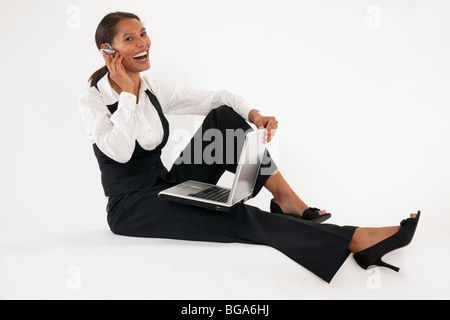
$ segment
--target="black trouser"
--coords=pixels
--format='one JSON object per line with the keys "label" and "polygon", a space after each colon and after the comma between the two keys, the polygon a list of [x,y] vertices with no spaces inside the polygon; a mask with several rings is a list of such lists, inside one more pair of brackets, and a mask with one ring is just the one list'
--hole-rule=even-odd
{"label": "black trouser", "polygon": [[[275,248],[317,275],[329,283],[350,253],[348,247],[356,228],[314,223],[290,216],[269,213],[252,206],[240,204],[228,213],[219,213],[196,207],[192,207],[177,203],[158,199],[158,193],[173,185],[161,179],[155,186],[147,191],[134,192],[109,198],[110,210],[108,216],[108,222],[112,231],[116,234],[125,236],[159,238],[227,243],[240,243],[266,245]],[[216,164],[199,163],[191,150],[196,150],[195,144],[201,141],[205,144],[200,150],[204,150],[207,146],[201,138],[208,129],[217,129],[226,137],[225,131],[229,129],[246,131],[251,129],[247,122],[230,108],[222,107],[212,111],[206,118],[203,124],[181,156],[175,163],[170,173],[176,179],[177,183],[192,180],[216,184],[226,170],[235,172],[238,152],[234,152],[235,163],[226,161]],[[277,169],[266,152],[264,171],[260,173],[254,195],[257,195],[269,177],[268,172],[273,172]],[[227,140],[224,145],[231,142]]]}

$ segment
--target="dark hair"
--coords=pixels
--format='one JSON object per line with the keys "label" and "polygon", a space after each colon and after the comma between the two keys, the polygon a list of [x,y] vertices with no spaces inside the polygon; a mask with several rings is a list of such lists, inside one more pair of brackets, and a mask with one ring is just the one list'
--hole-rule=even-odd
{"label": "dark hair", "polygon": [[[102,44],[108,43],[112,45],[113,40],[116,35],[117,31],[117,26],[121,20],[126,19],[135,19],[141,21],[137,15],[131,13],[123,12],[114,12],[108,14],[102,19],[97,28],[95,36],[95,41],[98,49],[100,50]],[[106,65],[105,65],[94,73],[89,79],[91,87],[95,86],[98,82],[101,79],[109,72]]]}

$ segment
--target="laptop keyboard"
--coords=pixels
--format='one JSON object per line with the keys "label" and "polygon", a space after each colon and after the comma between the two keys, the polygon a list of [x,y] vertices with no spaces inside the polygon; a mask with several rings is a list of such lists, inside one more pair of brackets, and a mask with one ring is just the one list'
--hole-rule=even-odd
{"label": "laptop keyboard", "polygon": [[230,190],[222,188],[215,186],[212,187],[204,190],[198,193],[188,195],[192,197],[209,200],[223,203],[227,203],[229,198],[230,192]]}

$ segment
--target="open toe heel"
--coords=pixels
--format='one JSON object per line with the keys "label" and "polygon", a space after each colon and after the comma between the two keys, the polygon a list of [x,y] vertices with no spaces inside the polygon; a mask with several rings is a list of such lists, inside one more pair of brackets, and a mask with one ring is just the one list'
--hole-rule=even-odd
{"label": "open toe heel", "polygon": [[409,218],[401,222],[400,228],[397,233],[372,247],[369,248],[354,255],[354,259],[360,267],[366,270],[372,265],[382,267],[386,267],[399,273],[399,268],[386,263],[382,259],[384,255],[395,250],[405,247],[411,243],[415,233],[420,217],[421,212],[419,211],[416,218]]}
{"label": "open toe heel", "polygon": [[[320,210],[316,208],[308,208],[308,209],[304,211],[302,217],[297,216],[299,215],[286,214],[292,216],[293,216],[300,219],[317,223],[322,223],[326,221],[332,217],[333,216],[329,213],[322,215],[319,214]],[[273,200],[271,202],[270,209],[271,213],[281,214],[285,214],[282,210],[280,206]]]}

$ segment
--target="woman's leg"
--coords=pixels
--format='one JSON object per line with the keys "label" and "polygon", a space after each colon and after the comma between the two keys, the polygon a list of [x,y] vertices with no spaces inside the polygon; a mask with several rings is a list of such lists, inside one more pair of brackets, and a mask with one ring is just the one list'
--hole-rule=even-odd
{"label": "woman's leg", "polygon": [[[223,106],[210,112],[205,119],[201,127],[195,134],[188,145],[175,162],[170,171],[170,175],[179,183],[192,180],[213,184],[217,184],[225,171],[235,173],[237,169],[239,159],[245,141],[246,133],[252,129],[250,125],[238,114],[231,107]],[[257,179],[254,192],[254,196],[256,196],[271,176],[278,169],[267,151],[262,162],[262,166]]]}
{"label": "woman's leg", "polygon": [[318,224],[293,217],[265,212],[256,207],[240,204],[227,213],[219,213],[196,207],[189,206],[174,202],[159,199],[157,194],[169,186],[163,183],[146,192],[136,192],[125,195],[118,204],[111,209],[108,216],[111,230],[115,234],[124,236],[224,243],[237,243],[261,245],[269,246],[276,249],[315,274],[327,282],[331,281],[351,252],[347,249],[357,228],[353,227],[343,227],[327,224]]}
{"label": "woman's leg", "polygon": [[[309,208],[300,198],[293,190],[287,182],[282,175],[280,171],[277,170],[266,182],[265,187],[271,192],[274,197],[274,201],[280,206],[283,212],[293,214],[301,217],[304,211]],[[323,215],[327,213],[325,210],[321,210],[318,214]]]}
{"label": "woman's leg", "polygon": [[[251,129],[250,125],[239,115],[231,108],[224,106],[212,111],[205,119],[202,125],[186,148],[177,160],[171,170],[171,175],[180,183],[190,180],[194,180],[213,184],[217,183],[225,171],[236,172],[238,157],[242,148],[246,132]],[[263,162],[255,187],[253,197],[259,193],[263,186],[273,194],[275,202],[279,204],[283,212],[301,217],[304,211],[309,208],[292,189],[286,181],[271,158],[270,154],[266,151]],[[210,147],[211,144],[218,144],[218,141],[204,142],[206,134],[211,129],[220,131],[222,145],[215,148],[215,151],[221,153],[222,158],[216,156],[217,163],[206,163],[204,157],[205,149]],[[321,210],[319,214],[326,214],[326,211]],[[229,132],[236,133],[235,136]],[[232,154],[230,158],[230,149]]]}
{"label": "woman's leg", "polygon": [[[359,252],[388,237],[399,229],[391,228],[372,229],[351,227],[344,227],[328,224],[319,224],[285,215],[270,214],[252,206],[240,204],[227,214],[219,214],[205,209],[187,206],[177,203],[158,199],[158,193],[171,186],[162,180],[153,189],[145,192],[134,192],[112,199],[108,214],[108,221],[112,231],[118,235],[138,237],[163,238],[183,240],[220,242],[225,243],[240,243],[266,245],[277,249],[324,280],[329,283],[351,252]],[[171,173],[180,180],[198,177],[209,181],[218,179],[225,169],[233,170],[233,166],[195,164],[191,166],[181,163],[174,166]],[[223,118],[228,120],[218,122],[223,123],[233,120],[234,113],[224,108],[214,112],[206,119],[213,122]],[[275,174],[260,177],[260,182],[271,187],[271,183],[276,181],[268,177],[281,178]],[[286,186],[280,190],[289,190]]]}

